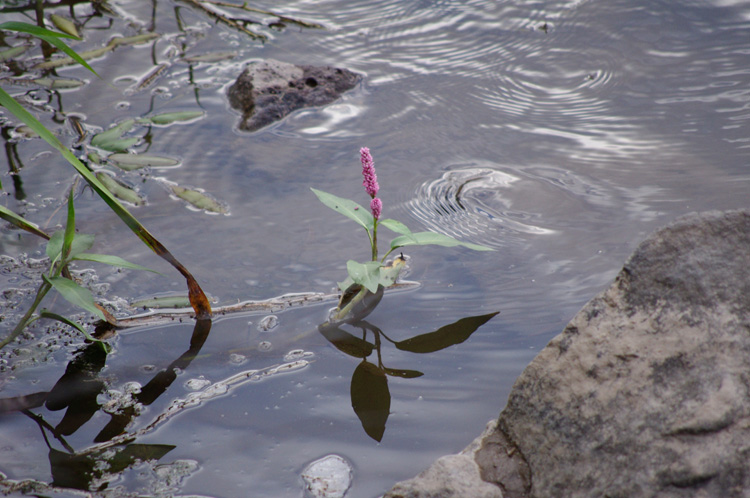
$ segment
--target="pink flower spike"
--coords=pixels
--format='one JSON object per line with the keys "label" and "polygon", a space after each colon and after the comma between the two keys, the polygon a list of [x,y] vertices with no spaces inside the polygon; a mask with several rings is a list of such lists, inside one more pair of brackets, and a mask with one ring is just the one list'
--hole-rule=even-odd
{"label": "pink flower spike", "polygon": [[360,150],[362,169],[362,173],[364,177],[363,184],[368,195],[370,195],[373,199],[377,195],[379,188],[375,171],[373,159],[368,148],[363,146]]}
{"label": "pink flower spike", "polygon": [[373,198],[371,201],[370,206],[372,213],[373,217],[377,220],[379,219],[382,211],[382,203],[381,199],[377,198]]}

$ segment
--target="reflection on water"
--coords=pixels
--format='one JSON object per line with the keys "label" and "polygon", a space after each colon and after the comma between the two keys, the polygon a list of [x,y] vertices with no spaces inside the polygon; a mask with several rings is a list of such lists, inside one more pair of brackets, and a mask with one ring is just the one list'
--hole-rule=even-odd
{"label": "reflection on water", "polygon": [[512,209],[513,185],[521,179],[496,169],[476,167],[469,167],[447,171],[440,179],[422,185],[408,206],[412,214],[432,230],[451,236],[460,240],[469,240],[491,247],[499,248],[510,243],[518,234],[529,235],[552,234],[553,230],[531,224],[535,218],[540,219],[540,213],[530,213]]}
{"label": "reflection on water", "polygon": [[[178,1],[118,2],[115,15],[95,12],[95,3],[44,4],[49,13],[75,14],[87,35],[74,47],[83,51],[105,46],[113,32],[126,37],[154,28],[163,36],[148,43],[119,49],[93,61],[102,81],[75,67],[58,68],[49,76],[85,82],[77,89],[26,86],[42,51],[32,48],[23,55],[38,58],[24,66],[11,60],[0,66],[2,84],[71,147],[81,138],[68,126],[73,116],[90,136],[130,119],[177,111],[204,111],[200,120],[172,126],[136,125],[122,137],[140,140],[127,152],[179,159],[177,167],[126,172],[105,166],[146,199],[134,212],[223,304],[302,292],[328,293],[345,273],[345,261],[362,257],[358,228],[333,222],[307,189],[314,184],[345,194],[359,190],[360,170],[351,152],[365,145],[376,151],[385,214],[418,230],[431,229],[500,249],[492,253],[414,250],[410,278],[420,281],[421,289],[389,298],[367,319],[372,328],[338,327],[373,346],[381,336],[382,366],[425,373],[417,378],[384,375],[373,353],[365,359],[344,354],[317,332],[325,310],[283,309],[265,333],[257,329],[261,317],[217,320],[200,353],[162,395],[128,420],[102,410],[116,400],[132,400],[179,355],[189,338],[180,326],[135,331],[113,340],[116,352],[105,363],[93,356],[82,379],[80,410],[33,408],[52,428],[17,413],[0,417],[0,471],[14,478],[51,482],[48,445],[69,454],[53,431],[68,416],[58,435],[80,453],[111,422],[106,434],[147,432],[125,445],[150,445],[164,456],[149,469],[129,462],[147,458],[148,447],[129,450],[106,464],[110,469],[129,466],[115,485],[134,488],[163,474],[176,483],[162,494],[241,496],[253,488],[258,496],[299,497],[304,466],[330,453],[342,454],[356,469],[346,498],[372,498],[396,481],[416,475],[438,456],[462,449],[501,408],[514,379],[533,356],[587,300],[607,285],[638,241],[655,228],[689,211],[747,207],[750,56],[747,41],[748,2],[703,1],[557,0],[541,3],[480,0],[401,1],[393,0],[292,0],[284,4],[285,13],[325,24],[325,29],[258,27],[269,39],[262,45]],[[266,58],[305,64],[335,64],[365,75],[364,83],[330,107],[304,110],[257,134],[235,134],[224,91],[248,61]],[[72,172],[7,114],[1,114],[0,133],[5,145],[2,204],[47,228],[61,223],[62,190]],[[69,365],[86,360],[75,352],[78,336],[49,335],[39,326],[18,349],[0,354],[0,387],[3,398],[25,397],[26,407],[37,406]],[[1,335],[30,298],[27,275],[45,255],[38,242],[0,226],[0,252],[9,255],[0,274],[1,295],[13,306],[0,324]],[[135,237],[121,237],[121,226],[85,194],[77,200],[83,229],[97,235],[97,249],[153,268],[154,262]],[[460,344],[428,356],[388,346],[382,331],[396,343],[496,309],[503,312]],[[90,280],[111,300],[173,290],[170,270],[155,265],[166,277],[96,269]],[[352,408],[352,373],[357,381],[394,397],[380,444],[367,435]],[[211,216],[171,199],[164,181],[191,186],[231,208],[229,216]],[[146,428],[173,404],[178,411],[152,430]],[[3,49],[27,42],[7,36],[0,43]],[[3,2],[1,10],[26,3]]]}

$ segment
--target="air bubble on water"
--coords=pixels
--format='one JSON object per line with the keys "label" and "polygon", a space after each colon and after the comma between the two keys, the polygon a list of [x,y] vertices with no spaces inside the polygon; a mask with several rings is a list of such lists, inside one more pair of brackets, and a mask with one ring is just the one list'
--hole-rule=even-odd
{"label": "air bubble on water", "polygon": [[264,352],[271,351],[272,347],[272,343],[269,341],[261,341],[258,345],[259,350]]}
{"label": "air bubble on water", "polygon": [[200,377],[187,380],[184,384],[185,388],[193,391],[197,391],[202,389],[211,384],[211,382],[202,375]]}
{"label": "air bubble on water", "polygon": [[232,353],[234,354],[230,354],[229,359],[230,363],[238,365],[243,363],[247,360],[246,356],[240,354]]}
{"label": "air bubble on water", "polygon": [[305,351],[301,349],[297,349],[290,351],[283,357],[283,361],[288,362],[292,362],[307,358],[310,358],[314,356],[314,353]]}
{"label": "air bubble on water", "polygon": [[277,326],[279,321],[277,316],[273,315],[268,315],[261,320],[258,325],[258,329],[262,332],[266,332],[272,330]]}

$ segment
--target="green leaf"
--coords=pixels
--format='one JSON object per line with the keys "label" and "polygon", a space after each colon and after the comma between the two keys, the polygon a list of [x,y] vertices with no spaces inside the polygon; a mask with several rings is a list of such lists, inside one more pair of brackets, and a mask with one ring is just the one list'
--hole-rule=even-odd
{"label": "green leaf", "polygon": [[137,137],[122,139],[122,135],[132,129],[135,124],[135,119],[128,119],[111,128],[93,136],[91,140],[91,145],[102,149],[116,152],[123,151],[137,143],[141,139]]}
{"label": "green leaf", "polygon": [[[74,198],[74,193],[77,182],[76,180],[71,187],[68,197],[66,226],[64,231],[63,242],[61,250],[61,259],[65,265],[72,256],[71,253],[71,248],[75,235],[75,221]],[[93,242],[93,236],[92,238],[92,244]]]}
{"label": "green leaf", "polygon": [[0,29],[29,33],[53,45],[90,71],[98,77],[100,77],[87,62],[83,58],[58,38],[66,38],[79,40],[78,37],[63,33],[53,31],[31,24],[19,22],[7,22],[0,24]]}
{"label": "green leaf", "polygon": [[46,239],[50,239],[48,235],[39,229],[38,225],[35,224],[26,220],[20,216],[1,205],[0,206],[0,218],[1,218],[18,227],[29,232],[37,235]]}
{"label": "green leaf", "polygon": [[494,251],[494,249],[481,245],[459,241],[453,238],[443,234],[432,232],[417,232],[410,235],[404,235],[394,238],[391,242],[390,247],[392,251],[400,247],[415,245],[437,245],[447,247],[463,246],[478,251]]}
{"label": "green leaf", "polygon": [[137,264],[129,262],[119,256],[90,253],[78,253],[73,259],[78,260],[82,260],[102,263],[121,268],[147,271],[158,274],[159,272]]}
{"label": "green leaf", "polygon": [[370,212],[355,202],[348,199],[341,198],[331,194],[312,188],[311,189],[322,203],[332,209],[357,222],[368,231],[372,231],[374,227],[374,218]]}
{"label": "green leaf", "polygon": [[227,214],[227,208],[215,200],[203,193],[197,190],[183,187],[176,185],[169,185],[169,187],[174,194],[179,198],[189,203],[198,209],[221,214]]}
{"label": "green leaf", "polygon": [[145,203],[144,199],[131,187],[123,183],[109,175],[103,172],[97,172],[96,177],[109,192],[116,197],[124,201],[137,206],[141,205]]}
{"label": "green leaf", "polygon": [[396,220],[392,219],[382,219],[378,221],[378,226],[383,226],[394,232],[404,235],[408,236],[412,234],[411,230],[404,224]]}
{"label": "green leaf", "polygon": [[[70,245],[69,259],[73,259],[92,247],[94,242],[94,235],[88,234],[76,234]],[[62,253],[62,249],[64,237],[64,231],[61,230],[54,233],[47,244],[46,251],[47,256],[54,260]]]}
{"label": "green leaf", "polygon": [[158,125],[166,125],[177,122],[191,121],[203,117],[204,113],[201,111],[181,111],[179,112],[174,112],[164,113],[139,119],[139,122],[143,123],[147,123],[149,122]]}
{"label": "green leaf", "polygon": [[135,170],[146,167],[169,167],[179,165],[180,161],[176,159],[168,157],[149,154],[138,154],[116,153],[108,156],[107,160],[124,170],[129,171]]}
{"label": "green leaf", "polygon": [[61,31],[78,39],[80,39],[80,35],[77,28],[73,22],[69,19],[64,17],[57,14],[51,14],[50,19],[54,26]]}
{"label": "green leaf", "polygon": [[61,315],[47,311],[48,310],[42,310],[40,313],[40,317],[45,318],[52,319],[60,322],[70,326],[76,329],[82,333],[87,340],[94,342],[101,342],[94,338],[79,324]]}
{"label": "green leaf", "polygon": [[42,275],[43,279],[55,288],[59,292],[62,297],[72,304],[92,313],[106,322],[106,318],[102,311],[96,305],[93,296],[89,290],[79,285],[73,281],[63,277],[50,277]]}
{"label": "green leaf", "polygon": [[381,264],[376,261],[372,261],[362,264],[350,259],[347,263],[347,271],[353,282],[363,286],[373,293],[377,292],[380,281],[380,272]]}
{"label": "green leaf", "polygon": [[146,229],[102,184],[86,166],[43,125],[4,90],[0,86],[0,104],[7,108],[11,113],[27,125],[65,158],[88,183],[97,194],[141,241],[180,272],[186,280],[192,305],[198,317],[210,317],[211,313],[210,303],[198,283],[189,271],[169,252],[167,248]]}

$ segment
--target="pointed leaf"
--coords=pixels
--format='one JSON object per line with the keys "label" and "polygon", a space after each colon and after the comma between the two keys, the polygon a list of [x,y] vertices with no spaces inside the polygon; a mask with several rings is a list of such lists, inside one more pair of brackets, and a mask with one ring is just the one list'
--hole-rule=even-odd
{"label": "pointed leaf", "polygon": [[73,22],[69,19],[60,15],[56,14],[50,14],[50,20],[58,30],[79,39],[80,35],[77,28]]}
{"label": "pointed leaf", "polygon": [[103,172],[97,172],[96,177],[109,192],[116,197],[124,201],[137,206],[143,205],[145,201],[133,188],[119,181],[115,178]]}
{"label": "pointed leaf", "polygon": [[53,134],[4,90],[0,86],[0,105],[4,106],[15,116],[20,119],[63,156],[89,184],[98,195],[127,226],[135,234],[151,249],[159,256],[167,261],[182,274],[186,280],[191,303],[198,319],[211,318],[211,307],[208,299],[198,283],[189,271],[169,252],[167,248],[146,229],[101,183],[87,167]]}
{"label": "pointed leaf", "polygon": [[331,194],[312,188],[311,189],[322,203],[332,209],[355,221],[367,230],[371,232],[374,227],[374,219],[369,210],[364,208],[355,202],[348,199],[341,198]]}
{"label": "pointed leaf", "polygon": [[383,219],[378,222],[378,226],[384,226],[392,231],[406,236],[415,243],[419,242],[413,238],[411,230],[404,224],[396,220],[392,219]]}
{"label": "pointed leaf", "polygon": [[452,324],[442,327],[436,331],[426,334],[419,335],[403,341],[396,342],[395,344],[398,349],[415,353],[431,353],[463,342],[481,326],[500,312],[495,312],[485,315],[463,318]]}
{"label": "pointed leaf", "polygon": [[181,199],[189,203],[198,209],[221,214],[226,214],[228,209],[199,190],[187,188],[176,185],[169,185],[169,187],[174,194]]}
{"label": "pointed leaf", "polygon": [[148,268],[128,261],[120,257],[112,255],[107,255],[91,253],[78,253],[73,259],[78,260],[82,260],[96,262],[127,269],[142,270],[154,273],[160,273]]}
{"label": "pointed leaf", "polygon": [[173,112],[165,113],[143,118],[139,122],[149,122],[158,125],[167,125],[176,122],[182,122],[195,120],[204,116],[203,111],[182,111],[178,112]]}
{"label": "pointed leaf", "polygon": [[494,249],[481,245],[459,241],[449,236],[443,234],[432,232],[417,232],[410,235],[411,236],[404,235],[397,237],[391,241],[391,250],[401,247],[413,245],[436,245],[448,247],[462,246],[471,249],[479,251],[494,251]]}
{"label": "pointed leaf", "polygon": [[72,304],[92,313],[101,319],[107,321],[105,314],[97,307],[92,295],[89,290],[66,278],[62,277],[49,277],[42,275],[44,280],[54,287],[60,294],[65,299]]}
{"label": "pointed leaf", "polygon": [[39,229],[38,225],[35,224],[26,220],[12,211],[1,205],[0,206],[0,218],[1,218],[22,229],[46,239],[51,238],[47,234]]}
{"label": "pointed leaf", "polygon": [[40,317],[55,320],[70,326],[76,329],[82,333],[87,340],[94,342],[101,342],[94,338],[79,324],[61,315],[47,311],[48,310],[43,310],[40,313]]}
{"label": "pointed leaf", "polygon": [[119,151],[124,150],[131,145],[124,147],[122,146],[126,143],[134,142],[132,144],[137,143],[138,138],[121,139],[122,135],[126,133],[134,127],[135,123],[135,119],[128,119],[108,129],[93,136],[91,140],[91,146],[98,147],[106,150]]}
{"label": "pointed leaf", "polygon": [[26,32],[49,43],[62,51],[75,61],[79,63],[98,77],[99,76],[93,69],[80,55],[70,48],[58,38],[80,39],[74,36],[64,33],[57,32],[45,29],[35,25],[18,22],[7,22],[0,24],[0,29],[10,30],[20,32]]}
{"label": "pointed leaf", "polygon": [[124,170],[129,171],[135,170],[146,167],[169,167],[181,164],[179,160],[169,157],[150,154],[138,154],[116,153],[108,156],[107,160],[113,163],[118,167]]}

